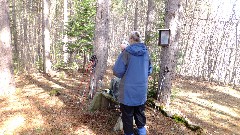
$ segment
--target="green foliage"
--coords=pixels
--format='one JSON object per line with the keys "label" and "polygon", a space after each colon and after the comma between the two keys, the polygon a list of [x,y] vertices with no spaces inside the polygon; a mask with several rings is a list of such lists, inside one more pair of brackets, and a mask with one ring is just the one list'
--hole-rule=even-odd
{"label": "green foliage", "polygon": [[155,98],[157,93],[158,92],[154,89],[150,89],[148,92],[148,93],[147,97],[150,98]]}
{"label": "green foliage", "polygon": [[59,78],[62,80],[66,77],[66,73],[63,71],[62,70],[59,74]]}
{"label": "green foliage", "polygon": [[158,79],[155,79],[159,77],[158,76],[156,73],[154,73],[150,76],[152,76],[152,78],[153,79],[149,80],[148,93],[147,97],[150,98],[156,98],[157,97],[158,83]]}
{"label": "green foliage", "polygon": [[157,44],[159,35],[159,32],[157,31],[149,31],[145,38],[145,42],[148,46],[152,46]]}
{"label": "green foliage", "polygon": [[150,98],[152,97],[148,98],[146,104],[149,106],[154,107],[155,103],[154,105],[154,98]]}
{"label": "green foliage", "polygon": [[80,67],[78,63],[76,62],[71,62],[73,63],[69,64],[68,68],[69,67],[68,69],[75,70],[79,69]]}
{"label": "green foliage", "polygon": [[157,97],[158,83],[159,79],[159,75],[160,67],[158,61],[159,58],[158,57],[157,52],[153,52],[151,56],[152,61],[153,71],[151,75],[151,78],[153,79],[149,80],[149,85],[148,98],[155,98]]}
{"label": "green foliage", "polygon": [[74,39],[74,41],[67,44],[68,46],[68,51],[71,52],[75,51],[92,50],[92,43],[94,34],[95,22],[96,8],[95,4],[95,0],[84,0],[78,1],[80,0],[74,0],[75,4],[75,12],[74,16],[70,17],[70,21],[68,23],[67,28],[65,32],[68,36],[70,38]]}
{"label": "green foliage", "polygon": [[37,69],[40,71],[44,70],[43,69],[43,65],[44,67],[43,62],[43,60],[40,56],[39,58],[36,62]]}
{"label": "green foliage", "polygon": [[58,60],[60,61],[55,61],[57,62],[53,65],[54,69],[61,69],[66,67],[66,65],[63,60]]}
{"label": "green foliage", "polygon": [[49,94],[51,96],[56,96],[60,95],[60,90],[56,89],[54,89],[50,91]]}

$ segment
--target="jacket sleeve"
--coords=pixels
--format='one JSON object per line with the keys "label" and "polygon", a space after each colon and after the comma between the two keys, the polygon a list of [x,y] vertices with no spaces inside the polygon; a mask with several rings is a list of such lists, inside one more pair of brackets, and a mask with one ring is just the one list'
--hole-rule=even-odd
{"label": "jacket sleeve", "polygon": [[126,71],[127,66],[127,62],[126,55],[127,55],[125,51],[121,53],[118,57],[117,61],[116,61],[114,66],[113,69],[113,74],[119,78],[122,78],[124,75]]}

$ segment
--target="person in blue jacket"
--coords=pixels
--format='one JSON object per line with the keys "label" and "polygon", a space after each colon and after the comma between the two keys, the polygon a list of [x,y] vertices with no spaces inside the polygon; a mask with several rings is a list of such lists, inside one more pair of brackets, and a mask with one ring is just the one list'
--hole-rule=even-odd
{"label": "person in blue jacket", "polygon": [[118,100],[120,103],[120,108],[122,115],[123,129],[125,135],[133,135],[134,132],[133,127],[133,117],[137,127],[137,131],[139,135],[146,135],[146,130],[145,126],[146,122],[145,112],[145,103],[147,99],[148,80],[148,76],[152,73],[152,67],[148,50],[145,44],[141,42],[140,33],[134,30],[129,37],[129,41],[130,45],[126,47],[123,51],[118,57],[113,68],[113,74],[121,79],[119,87],[119,95]]}

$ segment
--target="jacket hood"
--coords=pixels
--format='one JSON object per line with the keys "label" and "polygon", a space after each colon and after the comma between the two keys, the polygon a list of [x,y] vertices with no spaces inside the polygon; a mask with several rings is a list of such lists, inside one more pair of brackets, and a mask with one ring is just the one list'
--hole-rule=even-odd
{"label": "jacket hood", "polygon": [[126,51],[135,56],[140,56],[144,55],[147,51],[147,49],[145,45],[146,44],[140,43],[136,43],[134,44],[133,44],[127,47],[126,50]]}

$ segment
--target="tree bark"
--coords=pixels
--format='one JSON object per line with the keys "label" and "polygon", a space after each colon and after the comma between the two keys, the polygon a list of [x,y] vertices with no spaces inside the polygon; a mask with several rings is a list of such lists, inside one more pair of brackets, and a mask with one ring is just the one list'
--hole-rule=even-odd
{"label": "tree bark", "polygon": [[42,17],[43,17],[42,19],[43,23],[42,21],[43,37],[43,64],[44,62],[43,71],[45,73],[50,73],[51,71],[51,66],[52,64],[50,60],[50,34],[49,27],[50,29],[49,24],[49,0],[43,0],[42,6],[43,8]]}
{"label": "tree bark", "polygon": [[134,20],[134,30],[136,31],[138,28],[138,1],[136,1],[135,11]]}
{"label": "tree bark", "polygon": [[14,49],[15,59],[18,64],[19,62],[19,57],[18,42],[18,36],[17,29],[17,25],[16,18],[17,20],[16,15],[16,7],[15,0],[13,0],[12,3],[12,16],[13,24],[12,28],[13,32],[12,30],[13,40]]}
{"label": "tree bark", "polygon": [[[63,58],[65,64],[66,63],[68,62],[68,58],[69,56],[67,52],[67,46],[68,38],[67,34],[64,34],[63,43],[64,43],[63,48],[63,52],[64,54]],[[64,0],[64,29],[65,31],[68,20],[68,0]]]}
{"label": "tree bark", "polygon": [[41,23],[42,25],[41,20],[42,16],[41,18],[41,13],[40,11],[37,15],[37,24],[38,22],[37,31],[37,60],[40,64],[41,63],[38,68],[39,71],[42,71],[43,69],[42,65],[43,61],[43,54],[40,52],[44,52],[42,50],[43,45],[42,47],[43,41],[42,39],[44,38],[42,38],[43,34],[41,34],[41,26],[42,28]]}
{"label": "tree bark", "polygon": [[145,43],[148,44],[150,40],[151,36],[151,32],[153,24],[155,20],[155,10],[154,12],[155,8],[155,4],[154,0],[148,0],[147,16],[146,21],[145,36]]}
{"label": "tree bark", "polygon": [[162,47],[160,57],[161,64],[160,67],[160,73],[159,80],[158,93],[157,91],[158,96],[157,98],[161,105],[168,108],[170,103],[171,90],[172,86],[172,81],[175,75],[175,71],[177,62],[178,45],[180,34],[181,23],[182,9],[181,0],[168,0],[167,2],[166,0],[165,23],[165,27],[170,29],[171,31],[170,42],[169,46],[165,47]]}
{"label": "tree bark", "polygon": [[232,75],[230,82],[233,84],[234,84],[234,86],[238,83],[237,80],[237,69],[240,68],[238,63],[237,62],[238,57],[239,58],[238,56],[239,52],[238,54],[239,51],[237,50],[240,50],[239,42],[238,35],[238,29],[240,21],[240,20],[239,20],[236,25],[236,35],[235,39],[236,37],[235,41],[236,47],[235,52],[234,56],[235,55],[233,68]]}
{"label": "tree bark", "polygon": [[[125,6],[124,19],[124,30],[123,28],[124,33],[126,33],[128,24],[128,0],[125,0]],[[126,36],[125,34],[124,36]]]}
{"label": "tree bark", "polygon": [[0,0],[0,42],[0,96],[4,96],[13,94],[15,91],[15,85],[13,69],[12,57],[11,40],[10,26],[9,15],[9,9],[7,4],[7,0]]}
{"label": "tree bark", "polygon": [[98,0],[97,3],[96,25],[95,28],[94,46],[93,50],[98,60],[98,61],[94,75],[95,79],[94,83],[96,87],[96,89],[95,91],[99,89],[99,82],[103,80],[104,75],[106,71],[107,65],[108,52],[109,40],[109,16],[110,6],[111,0]]}

